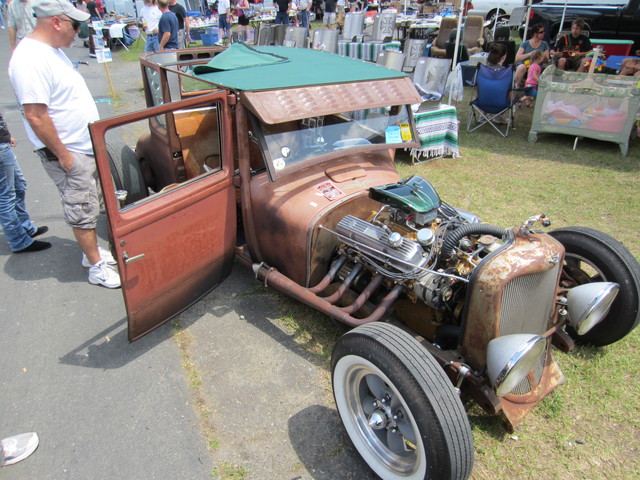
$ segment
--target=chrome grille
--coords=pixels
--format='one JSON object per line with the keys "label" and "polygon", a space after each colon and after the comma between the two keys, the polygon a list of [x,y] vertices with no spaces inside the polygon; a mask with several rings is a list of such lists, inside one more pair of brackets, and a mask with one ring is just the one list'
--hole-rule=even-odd
{"label": "chrome grille", "polygon": [[[507,284],[504,290],[501,304],[500,335],[523,333],[543,334],[549,327],[549,323],[554,305],[556,284],[560,264],[545,272],[516,277]],[[523,395],[529,393],[541,380],[546,357],[546,351],[533,369],[534,373],[535,384],[531,384],[528,377],[524,378],[510,393],[517,395]]]}
{"label": "chrome grille", "polygon": [[500,336],[519,333],[528,333],[543,334],[549,327],[549,321],[554,304],[559,264],[545,272],[516,277],[505,286],[502,297],[500,323]]}

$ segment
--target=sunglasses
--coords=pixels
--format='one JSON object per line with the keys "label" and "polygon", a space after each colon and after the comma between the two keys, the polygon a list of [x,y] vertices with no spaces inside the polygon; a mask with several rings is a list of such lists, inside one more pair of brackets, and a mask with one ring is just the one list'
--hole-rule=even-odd
{"label": "sunglasses", "polygon": [[69,19],[58,17],[57,16],[58,20],[68,22],[72,24],[73,25],[71,25],[74,31],[78,31],[81,25],[81,22],[74,19]]}
{"label": "sunglasses", "polygon": [[546,32],[544,31],[539,31],[535,33],[539,34],[543,34]]}

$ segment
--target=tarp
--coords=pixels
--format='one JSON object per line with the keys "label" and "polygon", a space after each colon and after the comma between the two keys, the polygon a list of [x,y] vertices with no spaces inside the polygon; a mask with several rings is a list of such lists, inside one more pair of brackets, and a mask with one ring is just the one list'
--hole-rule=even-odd
{"label": "tarp", "polygon": [[193,72],[198,75],[220,71],[234,70],[283,63],[290,61],[285,57],[279,56],[271,53],[261,52],[242,43],[234,43],[226,50],[212,58],[210,62],[205,65],[195,67]]}
{"label": "tarp", "polygon": [[194,72],[197,77],[217,85],[234,90],[257,91],[317,85],[334,84],[407,77],[404,73],[371,63],[353,59],[322,51],[289,47],[251,47],[237,42],[215,57],[206,65],[196,67]]}

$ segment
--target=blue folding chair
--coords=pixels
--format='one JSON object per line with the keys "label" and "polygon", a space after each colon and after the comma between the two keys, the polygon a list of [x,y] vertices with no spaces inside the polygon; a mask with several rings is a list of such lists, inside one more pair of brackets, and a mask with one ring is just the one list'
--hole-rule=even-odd
{"label": "blue folding chair", "polygon": [[[478,69],[476,75],[476,82],[477,98],[470,102],[470,107],[467,132],[473,131],[484,125],[490,125],[504,137],[508,136],[509,129],[515,126],[514,119],[517,100],[512,93],[513,77],[514,72],[512,66],[496,71],[482,64],[478,64]],[[506,128],[503,132],[498,124],[506,124]],[[472,120],[476,123],[471,129]]]}

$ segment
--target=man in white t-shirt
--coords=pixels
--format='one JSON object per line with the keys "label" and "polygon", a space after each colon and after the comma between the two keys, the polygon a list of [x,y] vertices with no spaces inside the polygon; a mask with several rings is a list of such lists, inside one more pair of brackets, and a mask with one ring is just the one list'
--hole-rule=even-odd
{"label": "man in white t-shirt", "polygon": [[144,6],[141,10],[141,17],[143,26],[147,35],[144,52],[155,52],[159,51],[158,27],[160,18],[162,13],[157,6],[155,0],[144,0]]}
{"label": "man in white t-shirt", "polygon": [[100,248],[97,243],[96,227],[100,211],[99,194],[93,150],[87,124],[100,119],[92,96],[84,80],[61,49],[71,45],[82,21],[87,21],[90,15],[77,9],[66,0],[34,0],[32,4],[37,20],[35,30],[20,42],[12,55],[9,66],[9,76],[19,102],[22,106],[27,134],[34,146],[44,168],[58,188],[64,212],[65,222],[71,226],[73,233],[83,252],[82,265],[89,268],[89,282],[111,288],[120,288],[120,278],[113,266],[116,262],[108,251]]}
{"label": "man in white t-shirt", "polygon": [[224,39],[230,36],[231,25],[230,10],[230,0],[219,0],[218,5],[218,12],[219,24],[220,38]]}

